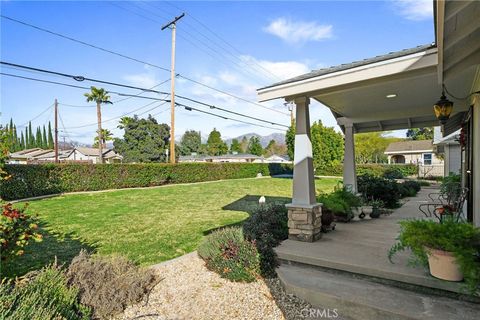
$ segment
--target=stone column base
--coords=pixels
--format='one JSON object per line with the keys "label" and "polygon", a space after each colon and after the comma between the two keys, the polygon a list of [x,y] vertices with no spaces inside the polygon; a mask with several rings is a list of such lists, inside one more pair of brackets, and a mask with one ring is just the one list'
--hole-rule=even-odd
{"label": "stone column base", "polygon": [[288,210],[288,217],[289,239],[294,240],[308,242],[313,242],[321,238],[321,204],[317,204],[308,206],[303,205],[287,204],[286,206]]}

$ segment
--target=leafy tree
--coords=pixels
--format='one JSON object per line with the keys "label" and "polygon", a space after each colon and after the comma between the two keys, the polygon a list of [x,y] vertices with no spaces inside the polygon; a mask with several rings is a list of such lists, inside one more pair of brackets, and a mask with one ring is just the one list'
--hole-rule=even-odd
{"label": "leafy tree", "polygon": [[[97,129],[98,137],[98,141],[104,141],[102,136],[103,132],[101,125],[101,104],[112,104],[110,97],[105,89],[92,86],[90,92],[84,94],[87,102],[92,102],[92,101],[96,102],[97,108],[97,113],[98,131]],[[103,150],[102,152],[103,144],[101,143],[98,144],[99,154],[99,162],[103,164]]]}
{"label": "leafy tree", "polygon": [[210,133],[207,142],[207,150],[208,154],[214,156],[223,155],[227,153],[228,151],[228,147],[226,143],[221,139],[221,133],[214,128]]}
{"label": "leafy tree", "polygon": [[246,153],[248,148],[248,144],[249,142],[246,136],[245,135],[242,139],[242,141],[240,143],[240,147],[241,153]]}
{"label": "leafy tree", "polygon": [[261,145],[258,137],[254,136],[252,136],[249,141],[247,152],[248,153],[259,156],[262,155],[263,151],[263,149]]}
{"label": "leafy tree", "polygon": [[311,136],[314,166],[315,168],[322,169],[337,165],[342,162],[344,151],[344,145],[343,136],[332,127],[325,127],[320,120],[318,122],[314,122],[311,128]]}
{"label": "leafy tree", "polygon": [[239,139],[232,139],[232,141],[230,147],[230,152],[232,153],[236,152],[237,153],[242,153],[241,145],[240,144],[238,140]]}
{"label": "leafy tree", "polygon": [[411,140],[428,140],[433,139],[433,127],[425,127],[423,128],[418,128],[408,129],[406,133],[406,137]]}
{"label": "leafy tree", "polygon": [[387,161],[387,157],[385,156],[384,152],[390,143],[396,141],[400,140],[399,138],[389,137],[385,136],[386,132],[371,132],[369,133],[360,133],[355,135],[355,157],[357,163],[383,163]]}
{"label": "leafy tree", "polygon": [[264,155],[267,157],[274,155],[274,154],[279,155],[285,155],[287,151],[286,147],[287,146],[283,144],[279,144],[274,140],[272,139],[264,150]]}
{"label": "leafy tree", "polygon": [[292,123],[288,130],[287,131],[285,137],[285,142],[287,146],[287,154],[292,161],[294,158],[294,153],[295,133],[295,123],[293,120]]}
{"label": "leafy tree", "polygon": [[179,147],[180,153],[182,155],[190,155],[193,153],[199,153],[201,145],[201,137],[200,133],[194,130],[189,130],[184,133],[184,134],[181,139]]}
{"label": "leafy tree", "polygon": [[123,156],[125,162],[164,162],[167,160],[166,151],[168,149],[170,136],[170,127],[166,124],[159,124],[156,119],[149,115],[147,119],[139,118],[135,115],[134,117],[123,117],[118,128],[125,130],[124,131],[123,139],[117,138],[114,139],[114,150]]}
{"label": "leafy tree", "polygon": [[48,127],[48,139],[47,144],[48,142],[48,147],[49,149],[53,149],[54,147],[54,140],[52,132],[51,125],[50,121],[49,120]]}
{"label": "leafy tree", "polygon": [[[113,134],[110,130],[106,129],[102,129],[102,133],[101,135],[103,140],[102,143],[102,148],[106,148],[106,142],[108,141],[112,141],[113,139]],[[94,148],[98,148],[98,139],[99,135],[98,135],[94,138],[94,142],[93,146]]]}

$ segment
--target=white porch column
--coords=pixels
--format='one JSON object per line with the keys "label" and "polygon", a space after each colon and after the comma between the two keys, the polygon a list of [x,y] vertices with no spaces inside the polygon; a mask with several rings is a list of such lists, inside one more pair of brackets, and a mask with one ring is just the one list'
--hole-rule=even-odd
{"label": "white porch column", "polygon": [[287,205],[289,221],[289,239],[311,242],[321,238],[321,205],[316,203],[312,148],[310,136],[309,98],[305,97],[295,98],[296,110],[296,129],[295,142],[293,180],[293,188],[292,203]]}
{"label": "white porch column", "polygon": [[337,119],[337,123],[344,126],[345,135],[344,140],[344,151],[343,174],[343,182],[344,186],[351,186],[351,192],[355,194],[357,191],[357,182],[355,162],[354,134],[354,130],[352,120],[342,117]]}
{"label": "white porch column", "polygon": [[473,221],[474,225],[480,227],[480,197],[477,196],[480,194],[480,94],[476,94],[474,98],[473,109],[473,148],[472,152],[473,154],[473,166],[472,170],[473,178],[473,186],[472,190],[473,194]]}

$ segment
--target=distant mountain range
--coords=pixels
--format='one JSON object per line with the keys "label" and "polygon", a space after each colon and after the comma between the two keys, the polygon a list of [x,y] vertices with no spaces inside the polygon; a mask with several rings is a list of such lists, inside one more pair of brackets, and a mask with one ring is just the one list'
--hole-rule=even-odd
{"label": "distant mountain range", "polygon": [[246,133],[248,134],[244,134],[237,137],[225,139],[225,142],[229,145],[230,145],[232,140],[237,139],[240,143],[244,136],[248,139],[249,139],[253,136],[255,136],[259,138],[261,145],[265,148],[271,140],[275,140],[277,144],[285,144],[285,134],[281,133],[274,133],[264,136],[254,133]]}

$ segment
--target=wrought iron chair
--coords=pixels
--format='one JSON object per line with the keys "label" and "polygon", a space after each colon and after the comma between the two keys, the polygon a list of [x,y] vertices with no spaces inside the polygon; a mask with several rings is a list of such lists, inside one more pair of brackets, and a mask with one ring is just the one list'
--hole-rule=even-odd
{"label": "wrought iron chair", "polygon": [[431,202],[419,205],[419,210],[427,217],[435,217],[441,222],[447,217],[453,218],[457,222],[463,219],[463,208],[468,192],[468,188],[462,188],[460,184],[456,184],[455,186],[449,185],[451,186],[446,187],[439,193],[431,193],[427,195]]}

